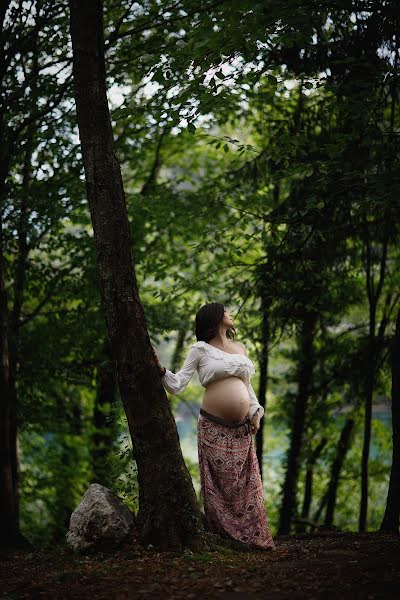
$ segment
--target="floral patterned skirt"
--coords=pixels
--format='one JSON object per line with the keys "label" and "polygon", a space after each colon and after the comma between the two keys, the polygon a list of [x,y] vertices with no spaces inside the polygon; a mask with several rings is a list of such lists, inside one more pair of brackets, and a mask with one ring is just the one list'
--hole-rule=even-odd
{"label": "floral patterned skirt", "polygon": [[238,426],[222,424],[224,420],[217,417],[218,422],[211,420],[214,416],[201,409],[198,419],[197,435],[199,464],[201,483],[201,494],[204,506],[206,525],[208,530],[233,539],[249,546],[264,549],[276,549],[269,527],[267,514],[264,506],[262,482],[257,458],[248,419]]}

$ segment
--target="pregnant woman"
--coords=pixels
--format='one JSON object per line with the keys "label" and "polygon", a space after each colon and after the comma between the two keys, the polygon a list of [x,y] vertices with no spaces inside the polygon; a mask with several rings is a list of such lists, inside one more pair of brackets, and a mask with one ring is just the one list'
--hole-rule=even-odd
{"label": "pregnant woman", "polygon": [[247,357],[244,345],[233,340],[235,332],[232,318],[222,303],[214,302],[202,306],[196,314],[196,343],[191,346],[181,369],[175,373],[161,366],[156,355],[163,385],[167,391],[178,395],[185,389],[193,374],[197,369],[200,382],[205,390],[198,420],[197,437],[202,496],[207,527],[209,530],[234,539],[247,545],[271,551],[276,548],[270,532],[268,519],[264,506],[262,483],[252,435],[257,432],[264,411],[257,399],[250,382],[250,376],[255,373],[254,363]]}

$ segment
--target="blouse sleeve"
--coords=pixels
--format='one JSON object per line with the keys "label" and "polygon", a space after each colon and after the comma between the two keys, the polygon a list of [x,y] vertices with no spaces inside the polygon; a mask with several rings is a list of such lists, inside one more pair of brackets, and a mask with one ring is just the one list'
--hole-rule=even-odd
{"label": "blouse sleeve", "polygon": [[200,355],[197,347],[191,347],[189,350],[183,365],[181,369],[176,374],[167,368],[165,374],[160,378],[165,389],[171,393],[178,394],[184,390],[198,366],[200,358]]}
{"label": "blouse sleeve", "polygon": [[264,414],[264,409],[259,403],[253,388],[249,379],[245,380],[245,384],[248,390],[249,394],[250,401],[250,405],[248,413],[249,418],[251,419],[254,415],[256,413],[257,409],[259,409],[258,413],[260,417],[261,418]]}

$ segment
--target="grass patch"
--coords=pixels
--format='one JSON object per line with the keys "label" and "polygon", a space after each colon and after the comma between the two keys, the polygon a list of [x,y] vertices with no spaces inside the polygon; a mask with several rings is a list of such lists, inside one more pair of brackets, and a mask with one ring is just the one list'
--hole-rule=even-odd
{"label": "grass patch", "polygon": [[206,551],[206,552],[199,553],[193,554],[190,558],[193,560],[202,561],[200,562],[208,563],[212,561],[214,557],[213,556],[211,553]]}

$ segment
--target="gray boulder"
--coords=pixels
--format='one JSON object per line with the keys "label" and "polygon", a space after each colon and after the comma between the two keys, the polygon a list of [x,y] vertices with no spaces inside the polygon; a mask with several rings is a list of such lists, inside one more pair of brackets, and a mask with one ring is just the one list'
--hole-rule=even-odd
{"label": "gray boulder", "polygon": [[122,543],[135,526],[135,517],[126,505],[109,489],[97,483],[93,483],[89,486],[80,503],[72,513],[70,519],[69,530],[66,536],[67,542],[73,551],[83,553],[114,550]]}

